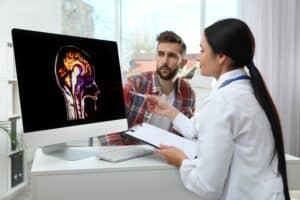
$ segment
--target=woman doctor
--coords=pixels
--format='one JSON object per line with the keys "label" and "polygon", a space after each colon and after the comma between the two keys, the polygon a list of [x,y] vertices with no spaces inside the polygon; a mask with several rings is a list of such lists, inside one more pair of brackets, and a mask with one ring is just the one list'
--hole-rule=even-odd
{"label": "woman doctor", "polygon": [[175,128],[187,138],[197,139],[197,157],[190,159],[178,148],[171,146],[162,145],[158,152],[167,162],[180,168],[181,179],[186,188],[200,196],[200,199],[257,200],[289,199],[282,133],[279,117],[277,111],[261,76],[253,61],[255,45],[253,36],[248,26],[243,22],[237,19],[226,19],[217,22],[205,29],[201,42],[201,51],[199,57],[202,75],[215,77],[217,81],[216,87],[211,94],[203,103],[200,114],[190,120],[173,107],[156,96],[147,95],[149,109],[156,113],[170,118]]}

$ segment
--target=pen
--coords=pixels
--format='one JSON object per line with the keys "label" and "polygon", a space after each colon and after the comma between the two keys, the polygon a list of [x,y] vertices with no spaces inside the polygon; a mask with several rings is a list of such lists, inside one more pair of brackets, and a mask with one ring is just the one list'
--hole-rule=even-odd
{"label": "pen", "polygon": [[129,91],[130,94],[138,96],[145,98],[145,95],[143,94],[131,91]]}

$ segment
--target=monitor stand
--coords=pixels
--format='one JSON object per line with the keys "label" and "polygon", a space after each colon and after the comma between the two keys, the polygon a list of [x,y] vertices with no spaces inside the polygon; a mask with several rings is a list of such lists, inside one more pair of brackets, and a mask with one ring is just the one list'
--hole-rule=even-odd
{"label": "monitor stand", "polygon": [[94,148],[89,146],[85,147],[71,147],[66,144],[68,143],[60,143],[58,144],[50,145],[42,147],[43,152],[51,156],[53,156],[63,160],[72,161],[80,160],[83,159],[94,156],[98,156],[99,154],[104,153],[98,148]]}

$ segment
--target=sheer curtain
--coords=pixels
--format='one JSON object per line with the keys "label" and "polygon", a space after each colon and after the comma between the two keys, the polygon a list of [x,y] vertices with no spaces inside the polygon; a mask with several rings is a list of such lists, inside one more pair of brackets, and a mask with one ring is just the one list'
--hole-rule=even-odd
{"label": "sheer curtain", "polygon": [[294,0],[250,0],[248,1],[240,1],[239,14],[240,18],[246,21],[252,30],[256,39],[256,51],[255,62],[265,79],[267,85],[278,109],[281,118],[286,152],[298,156],[300,156],[300,96],[300,70],[299,66],[300,56],[300,14],[296,11],[300,9],[300,1]]}

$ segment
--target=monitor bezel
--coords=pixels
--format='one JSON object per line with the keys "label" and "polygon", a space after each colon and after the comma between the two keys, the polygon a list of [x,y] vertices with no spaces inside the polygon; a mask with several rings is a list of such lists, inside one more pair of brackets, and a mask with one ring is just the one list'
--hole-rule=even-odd
{"label": "monitor bezel", "polygon": [[[123,131],[128,130],[127,119],[118,119],[120,120],[107,121],[103,122],[91,123],[83,125],[79,125],[60,128],[51,129],[39,131],[27,132],[23,134],[24,138],[24,142],[27,147],[34,148],[60,143],[67,142],[74,140],[88,139],[90,137],[94,137],[108,134],[109,133],[114,133]],[[87,135],[83,134],[83,132],[87,132]]]}
{"label": "monitor bezel", "polygon": [[[68,142],[74,140],[82,140],[111,133],[121,132],[128,130],[128,124],[127,119],[125,114],[124,118],[121,118],[113,120],[99,122],[95,122],[77,125],[67,126],[63,127],[40,130],[28,131],[24,130],[23,120],[22,119],[24,146],[28,148],[33,148],[42,147],[55,144]],[[86,39],[82,37],[62,34],[41,32],[40,31],[28,30],[23,29],[13,28],[11,32],[20,31],[31,32],[35,34],[48,34],[46,35],[52,34],[58,36],[63,36],[63,37],[67,36],[79,38]],[[118,52],[117,43],[114,41],[107,41],[115,44],[116,49]],[[94,38],[85,38],[87,39],[98,40]],[[21,107],[20,111],[22,117],[22,107]],[[15,60],[15,69],[16,67],[17,62]],[[20,98],[20,107],[22,105]],[[125,111],[125,103],[124,105],[124,113]],[[19,87],[19,84],[17,79],[17,83]],[[17,70],[16,68],[16,73],[18,73]],[[121,80],[122,77],[120,73]],[[122,80],[119,81],[122,83]],[[14,48],[14,42],[13,45]]]}

